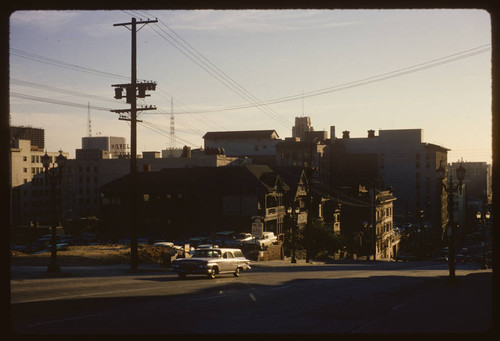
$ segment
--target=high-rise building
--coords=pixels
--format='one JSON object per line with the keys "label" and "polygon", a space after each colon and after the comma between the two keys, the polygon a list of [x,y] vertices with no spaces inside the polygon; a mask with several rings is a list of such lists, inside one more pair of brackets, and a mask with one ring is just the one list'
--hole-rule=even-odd
{"label": "high-rise building", "polygon": [[32,149],[38,149],[43,150],[45,147],[45,133],[44,129],[40,128],[35,128],[27,126],[11,126],[10,131],[11,139],[16,140],[29,140]]}
{"label": "high-rise building", "polygon": [[307,132],[314,131],[313,127],[311,125],[311,121],[310,117],[306,116],[304,117],[296,117],[295,120],[295,126],[292,127],[292,137],[295,138],[300,138],[301,142],[305,140],[305,133]]}

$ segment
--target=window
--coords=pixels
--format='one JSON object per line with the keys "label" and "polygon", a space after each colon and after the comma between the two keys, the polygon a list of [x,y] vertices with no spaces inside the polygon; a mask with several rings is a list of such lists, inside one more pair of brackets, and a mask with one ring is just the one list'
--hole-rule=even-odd
{"label": "window", "polygon": [[231,252],[226,252],[223,254],[223,258],[234,258],[234,257]]}
{"label": "window", "polygon": [[27,161],[27,156],[23,156],[23,161],[27,162],[25,161]]}

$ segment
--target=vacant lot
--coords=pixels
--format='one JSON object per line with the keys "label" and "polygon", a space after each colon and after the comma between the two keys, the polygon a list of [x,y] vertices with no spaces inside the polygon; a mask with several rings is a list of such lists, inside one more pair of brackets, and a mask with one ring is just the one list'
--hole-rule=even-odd
{"label": "vacant lot", "polygon": [[[90,265],[121,264],[125,264],[130,262],[130,246],[124,245],[86,245],[84,246],[70,246],[68,251],[57,251],[57,259],[59,264],[63,266]],[[36,254],[26,254],[19,252],[11,251],[11,265],[46,265],[50,260],[51,253],[48,251]],[[163,259],[169,255],[169,249],[164,247],[158,247],[147,245],[138,245],[139,258],[141,263],[162,263]]]}

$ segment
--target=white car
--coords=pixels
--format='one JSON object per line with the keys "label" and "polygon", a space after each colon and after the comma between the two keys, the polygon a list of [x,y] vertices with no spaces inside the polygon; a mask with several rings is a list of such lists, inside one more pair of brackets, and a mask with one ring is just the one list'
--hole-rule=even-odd
{"label": "white car", "polygon": [[257,238],[259,239],[255,240],[255,237],[249,240],[243,242],[244,245],[252,245],[257,244],[261,249],[272,245],[276,243],[277,242],[277,238],[274,234],[273,232],[263,232],[263,234],[262,238]]}
{"label": "white car", "polygon": [[238,247],[242,245],[246,242],[254,239],[253,238],[251,234],[252,233],[238,233],[233,236],[233,239],[228,240],[226,241],[226,245],[229,247]]}
{"label": "white car", "polygon": [[210,278],[214,278],[218,274],[231,273],[236,277],[240,277],[240,272],[245,271],[250,269],[250,261],[246,259],[240,249],[224,248],[203,248],[199,249],[196,249],[192,257],[173,260],[171,271],[178,273],[179,278],[184,278],[189,274],[201,274],[206,275]]}

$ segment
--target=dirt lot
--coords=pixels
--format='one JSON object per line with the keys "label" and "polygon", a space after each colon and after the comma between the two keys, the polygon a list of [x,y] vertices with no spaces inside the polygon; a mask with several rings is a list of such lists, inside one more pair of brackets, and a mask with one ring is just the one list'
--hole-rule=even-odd
{"label": "dirt lot", "polygon": [[[87,246],[70,246],[68,251],[57,251],[57,259],[59,264],[63,266],[94,265],[117,264],[125,264],[130,263],[130,246],[122,245],[89,245]],[[49,262],[51,254],[50,251],[37,254],[27,254],[15,251],[11,251],[11,265],[45,265]],[[170,250],[163,247],[156,247],[148,245],[138,245],[139,259],[141,263],[162,263],[164,257],[168,255]]]}

